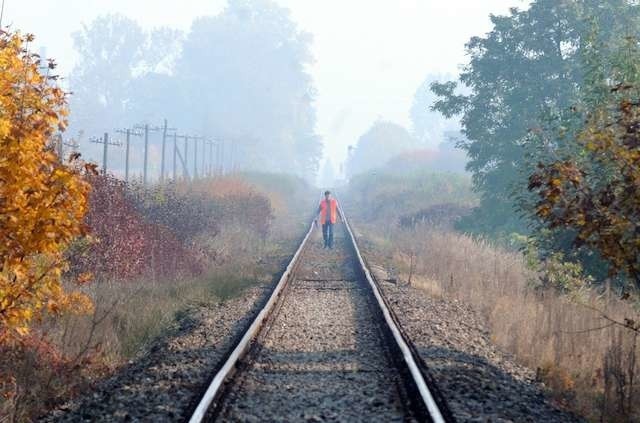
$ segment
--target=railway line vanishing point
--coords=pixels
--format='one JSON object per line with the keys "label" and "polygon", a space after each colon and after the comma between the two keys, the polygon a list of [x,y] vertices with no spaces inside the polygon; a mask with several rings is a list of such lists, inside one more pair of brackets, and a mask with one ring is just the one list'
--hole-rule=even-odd
{"label": "railway line vanishing point", "polygon": [[336,227],[336,246],[331,250],[322,249],[317,232],[310,228],[268,301],[213,379],[193,412],[190,422],[215,420],[228,421],[318,421],[330,420],[351,421],[453,421],[444,400],[437,392],[415,350],[402,331],[366,266],[348,221]]}

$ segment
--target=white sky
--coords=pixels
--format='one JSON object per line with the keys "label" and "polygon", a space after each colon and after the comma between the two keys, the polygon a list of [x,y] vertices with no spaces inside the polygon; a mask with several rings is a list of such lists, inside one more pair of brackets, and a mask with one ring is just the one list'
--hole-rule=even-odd
{"label": "white sky", "polygon": [[[490,28],[489,14],[506,14],[510,7],[524,8],[529,2],[525,0],[275,0],[280,4],[290,9],[292,17],[301,28],[314,36],[313,51],[316,60],[310,71],[317,87],[318,132],[323,138],[325,153],[336,165],[345,157],[347,145],[356,143],[358,138],[378,118],[391,120],[409,127],[409,111],[415,91],[428,73],[457,73],[460,65],[465,63],[464,44],[472,36],[485,34]],[[136,20],[145,28],[165,25],[187,30],[194,17],[218,13],[224,6],[224,0],[6,0],[3,25],[11,24],[12,28],[36,34],[39,45],[47,45],[47,56],[57,59],[60,73],[64,75],[72,68],[75,58],[70,34],[100,14],[119,12]]]}

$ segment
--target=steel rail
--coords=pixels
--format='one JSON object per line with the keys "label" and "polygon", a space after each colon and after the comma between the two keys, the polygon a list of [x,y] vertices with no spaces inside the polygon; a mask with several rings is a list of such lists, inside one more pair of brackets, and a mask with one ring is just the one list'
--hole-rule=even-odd
{"label": "steel rail", "polygon": [[[315,227],[314,220],[305,236],[269,298],[267,302],[221,368],[214,377],[189,420],[190,423],[200,423],[204,418],[212,403],[221,392],[225,382],[230,376],[239,361],[246,353],[265,322],[289,280],[306,245]],[[339,212],[353,246],[360,266],[382,312],[386,324],[403,356],[404,361],[409,371],[431,420],[435,423],[443,423],[447,421],[444,417],[426,382],[421,370],[406,340],[402,334],[368,268],[358,247],[354,233],[341,207],[339,207]]]}
{"label": "steel rail", "polygon": [[349,235],[357,256],[359,263],[372,290],[379,306],[382,311],[386,323],[403,355],[403,358],[410,372],[430,417],[434,423],[445,423],[446,421],[434,397],[431,392],[407,342],[402,335],[386,304],[376,283],[375,283],[358,247],[355,236],[349,223],[341,207],[340,214]]}
{"label": "steel rail", "polygon": [[256,317],[251,325],[238,344],[234,349],[222,367],[215,376],[198,404],[189,421],[191,423],[200,423],[204,418],[209,408],[216,397],[220,392],[225,382],[239,361],[248,349],[252,341],[258,333],[288,281],[295,266],[306,244],[314,229],[314,223],[312,223],[308,231],[280,279],[266,304]]}

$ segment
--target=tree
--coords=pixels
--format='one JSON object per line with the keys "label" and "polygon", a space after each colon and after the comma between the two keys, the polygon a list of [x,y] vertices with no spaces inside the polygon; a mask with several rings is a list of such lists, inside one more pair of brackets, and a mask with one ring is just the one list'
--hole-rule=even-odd
{"label": "tree", "polygon": [[[594,26],[598,28],[596,44],[606,49],[619,37],[636,30],[639,6],[624,0],[579,0],[571,1],[537,0],[525,11],[512,9],[509,16],[492,16],[493,30],[485,37],[473,37],[466,46],[471,60],[460,75],[460,82],[469,89],[470,94],[456,94],[457,83],[432,84],[433,91],[440,97],[434,108],[448,117],[460,114],[464,135],[468,138],[459,144],[467,152],[470,159],[468,169],[472,172],[475,187],[482,195],[481,205],[467,221],[467,228],[491,233],[528,232],[527,221],[518,216],[517,205],[522,197],[527,197],[527,179],[541,159],[540,153],[548,154],[571,143],[584,118],[581,113],[575,113],[571,108],[580,102],[582,92],[586,84],[584,59],[589,48]],[[551,123],[565,134],[552,140],[553,149],[544,151],[537,149],[537,138],[531,135],[531,130]]]}
{"label": "tree", "polygon": [[[146,32],[133,20],[117,14],[98,17],[73,35],[74,45],[79,59],[70,76],[70,85],[73,92],[71,99],[71,128],[75,131],[81,130],[90,135],[100,135],[120,127],[127,127],[140,122],[159,122],[169,114],[176,114],[180,109],[173,106],[180,97],[170,77],[181,48],[182,33],[165,27]],[[99,157],[100,146],[85,145],[82,151],[92,158]]]}
{"label": "tree", "polygon": [[80,59],[72,74],[72,128],[96,135],[140,122],[158,124],[165,118],[184,132],[223,139],[227,142],[226,153],[228,162],[232,153],[235,168],[291,172],[311,178],[317,172],[321,151],[320,139],[315,132],[315,90],[306,69],[312,63],[309,35],[298,30],[290,19],[287,11],[269,0],[232,0],[220,15],[196,19],[186,37],[177,31],[166,28],[145,31],[134,21],[119,15],[101,16],[73,36]]}
{"label": "tree", "polygon": [[[45,311],[55,313],[65,310],[90,307],[89,300],[77,292],[65,292],[59,280],[67,265],[62,253],[70,241],[84,232],[82,222],[87,206],[88,185],[82,180],[78,170],[64,165],[49,144],[54,132],[65,129],[66,99],[62,90],[51,83],[54,78],[41,75],[38,70],[40,63],[38,56],[28,53],[28,46],[33,37],[0,32],[0,88],[3,94],[0,98],[0,341],[5,341],[17,334],[26,334],[31,322]],[[49,61],[49,69],[55,65]]]}
{"label": "tree", "polygon": [[387,161],[401,153],[416,147],[417,143],[404,127],[394,123],[385,121],[378,121],[365,133],[360,137],[356,146],[353,152],[348,159],[347,166],[347,170],[350,177],[384,165]]}
{"label": "tree", "polygon": [[196,19],[183,45],[183,52],[176,69],[176,74],[185,90],[185,109],[190,112],[183,115],[183,125],[206,134],[235,140],[238,165],[244,168],[291,172],[309,177],[317,171],[321,152],[321,145],[315,131],[314,86],[305,68],[313,61],[309,49],[311,39],[308,34],[299,31],[290,19],[287,11],[268,0],[232,0],[220,15]]}
{"label": "tree", "polygon": [[73,34],[74,45],[79,57],[77,64],[71,72],[70,83],[73,94],[71,99],[72,125],[89,133],[100,133],[112,129],[125,119],[130,110],[131,104],[130,90],[135,68],[140,65],[143,57],[145,34],[136,22],[120,15],[107,15],[96,18],[90,25],[84,25],[83,29]]}
{"label": "tree", "polygon": [[426,146],[433,147],[437,146],[446,141],[446,137],[445,133],[460,130],[458,119],[453,118],[447,119],[440,113],[431,109],[437,98],[431,89],[431,85],[435,82],[446,81],[450,81],[454,79],[452,75],[441,75],[428,75],[424,81],[418,88],[415,93],[410,113],[412,124],[412,132],[416,139]]}
{"label": "tree", "polygon": [[578,136],[577,143],[583,147],[584,155],[578,158],[566,157],[548,164],[540,163],[536,172],[530,176],[528,188],[536,193],[539,198],[535,212],[548,229],[565,228],[575,232],[574,243],[575,247],[587,246],[594,249],[609,262],[611,275],[620,273],[629,276],[635,281],[636,287],[640,289],[640,166],[640,103],[625,98],[620,101],[615,112],[611,113],[609,108],[601,108],[594,112],[586,127]]}

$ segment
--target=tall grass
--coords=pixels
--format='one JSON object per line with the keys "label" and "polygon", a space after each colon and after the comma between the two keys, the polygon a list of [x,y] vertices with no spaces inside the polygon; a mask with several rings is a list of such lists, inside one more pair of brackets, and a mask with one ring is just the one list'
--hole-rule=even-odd
{"label": "tall grass", "polygon": [[[158,337],[172,334],[182,316],[192,316],[194,310],[209,307],[242,294],[247,287],[271,281],[302,232],[297,222],[297,206],[305,201],[301,186],[282,208],[274,208],[273,201],[281,194],[270,192],[238,174],[187,183],[181,182],[174,187],[131,188],[117,182],[117,192],[107,191],[103,200],[111,205],[115,196],[121,200],[118,210],[124,219],[107,220],[97,212],[93,222],[103,226],[101,242],[95,245],[94,255],[88,263],[110,263],[100,255],[109,249],[108,260],[117,255],[125,269],[132,263],[140,264],[132,272],[116,272],[99,267],[94,281],[82,288],[93,300],[95,311],[88,315],[52,315],[18,345],[0,346],[0,421],[29,421],[60,402],[83,393],[96,381],[110,374],[121,365],[144,354]],[[172,261],[182,250],[196,253],[202,265],[195,271],[187,266],[172,266],[173,272],[166,272],[158,261]],[[139,241],[148,233],[165,254],[159,255]],[[83,251],[78,248],[67,252],[74,258]],[[173,237],[157,238],[156,229]],[[136,200],[135,207],[125,208],[122,204]],[[129,225],[116,232],[113,227],[122,223]],[[150,230],[134,232],[141,224]],[[131,244],[142,248],[131,250],[123,248]],[[300,182],[296,179],[289,183],[296,187]],[[200,224],[213,218],[213,224]],[[272,176],[275,181],[288,178]]]}
{"label": "tall grass", "polygon": [[[640,417],[640,390],[636,379],[639,371],[640,353],[638,349],[638,333],[613,323],[610,319],[623,323],[626,318],[638,321],[640,315],[631,302],[619,299],[607,291],[603,293],[583,292],[578,298],[532,288],[539,275],[528,268],[522,254],[501,249],[487,242],[456,233],[419,225],[415,230],[396,230],[391,235],[370,239],[369,248],[387,268],[395,268],[401,279],[428,291],[431,295],[457,299],[472,305],[483,313],[487,320],[493,341],[504,350],[514,354],[518,361],[537,371],[538,377],[551,388],[556,399],[576,411],[594,421],[638,421]],[[376,233],[374,228],[362,226],[363,233]]]}

